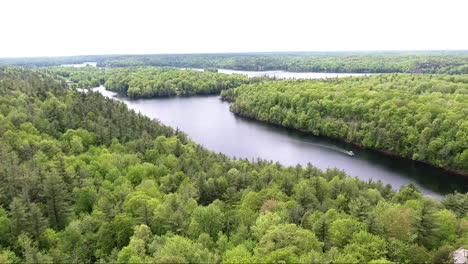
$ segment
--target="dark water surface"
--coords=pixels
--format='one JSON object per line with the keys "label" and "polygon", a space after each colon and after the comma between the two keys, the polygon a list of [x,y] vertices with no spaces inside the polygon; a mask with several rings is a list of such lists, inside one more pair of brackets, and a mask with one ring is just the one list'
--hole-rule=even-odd
{"label": "dark water surface", "polygon": [[[389,156],[370,150],[364,149],[323,137],[318,137],[308,134],[240,117],[235,115],[229,111],[229,103],[221,101],[219,96],[172,97],[166,98],[132,100],[125,98],[117,97],[115,93],[106,90],[102,87],[96,89],[105,95],[119,100],[127,104],[129,108],[160,121],[165,124],[180,129],[189,135],[191,139],[210,150],[223,153],[232,157],[254,159],[259,158],[280,162],[281,164],[294,166],[298,164],[305,165],[309,162],[320,169],[337,168],[345,171],[348,175],[355,176],[363,180],[380,180],[386,184],[390,184],[396,189],[403,185],[412,183],[420,187],[424,194],[437,196],[456,190],[466,192],[468,188],[468,179],[423,164]],[[346,151],[353,151],[355,156],[348,155]]]}

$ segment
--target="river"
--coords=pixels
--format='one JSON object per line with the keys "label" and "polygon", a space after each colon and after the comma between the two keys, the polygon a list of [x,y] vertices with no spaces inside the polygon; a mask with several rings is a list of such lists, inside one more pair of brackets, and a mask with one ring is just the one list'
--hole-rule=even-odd
{"label": "river", "polygon": [[[285,165],[294,166],[298,164],[305,165],[309,162],[320,169],[335,168],[343,170],[349,175],[354,176],[366,181],[371,179],[375,181],[380,180],[386,184],[391,184],[395,190],[404,185],[412,183],[419,187],[424,194],[439,197],[444,194],[457,190],[461,192],[468,191],[466,178],[417,162],[389,156],[370,150],[361,148],[324,137],[319,137],[293,130],[237,116],[229,111],[229,103],[221,101],[219,95],[210,96],[176,97],[132,100],[117,96],[117,94],[101,87],[95,89],[105,95],[114,98],[127,104],[129,108],[148,116],[174,128],[178,128],[188,134],[191,139],[210,150],[223,153],[232,157],[254,159],[258,158],[275,161]],[[346,151],[353,151],[355,156],[348,155]]]}

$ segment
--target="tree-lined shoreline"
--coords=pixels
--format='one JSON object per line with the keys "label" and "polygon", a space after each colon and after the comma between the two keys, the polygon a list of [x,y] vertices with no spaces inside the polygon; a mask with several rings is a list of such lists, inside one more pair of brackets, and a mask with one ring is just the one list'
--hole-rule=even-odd
{"label": "tree-lined shoreline", "polygon": [[[327,136],[365,147],[396,154],[403,157],[428,163],[434,166],[444,168],[466,176],[468,160],[468,149],[466,137],[468,124],[464,118],[464,109],[466,109],[467,86],[468,80],[465,75],[454,77],[439,75],[415,75],[393,74],[364,77],[357,77],[323,80],[288,80],[246,85],[222,92],[222,97],[226,100],[232,101],[231,111],[237,114],[263,121],[308,132],[317,135]],[[434,151],[430,155],[425,151]],[[448,157],[444,151],[449,151]],[[440,140],[442,144],[435,144]],[[428,138],[423,137],[427,134]]]}

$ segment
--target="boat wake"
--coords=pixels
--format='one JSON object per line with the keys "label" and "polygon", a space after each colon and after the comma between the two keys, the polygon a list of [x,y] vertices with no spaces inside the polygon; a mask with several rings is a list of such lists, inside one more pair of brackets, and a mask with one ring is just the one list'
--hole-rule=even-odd
{"label": "boat wake", "polygon": [[320,148],[322,148],[331,150],[343,153],[344,154],[346,154],[350,156],[354,156],[355,155],[353,151],[349,151],[338,147],[336,146],[327,145],[323,144],[307,142],[299,141],[297,141],[298,143],[311,145]]}

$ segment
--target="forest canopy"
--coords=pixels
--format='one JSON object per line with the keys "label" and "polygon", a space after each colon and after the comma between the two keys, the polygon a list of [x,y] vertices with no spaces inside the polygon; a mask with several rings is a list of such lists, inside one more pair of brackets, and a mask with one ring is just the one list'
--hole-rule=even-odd
{"label": "forest canopy", "polygon": [[81,93],[67,87],[64,81],[46,73],[16,68],[0,68],[0,220],[0,263],[47,263],[58,262],[91,263],[97,262],[118,263],[335,263],[439,263],[448,261],[450,252],[462,245],[468,244],[468,194],[453,193],[440,200],[424,196],[415,186],[409,185],[395,191],[379,182],[365,182],[334,169],[321,171],[311,165],[291,167],[264,161],[235,160],[209,151],[189,140],[184,134],[127,109],[126,105],[93,92]]}
{"label": "forest canopy", "polygon": [[206,69],[202,71],[187,69],[179,69],[171,67],[137,67],[110,69],[102,69],[94,67],[49,67],[47,68],[39,68],[39,70],[55,76],[59,79],[63,79],[71,88],[93,88],[103,84],[107,90],[114,91],[131,98],[147,98],[180,95],[213,94],[218,94],[223,90],[236,87],[242,84],[255,83],[269,78],[263,77],[248,78],[247,76],[236,74],[228,74],[218,73],[216,69]]}
{"label": "forest canopy", "polygon": [[244,84],[253,82],[257,79],[250,79],[246,76],[238,74],[226,74],[210,71],[184,70],[168,67],[139,67],[135,68],[126,68],[106,70],[105,85],[106,89],[124,94],[132,98],[146,98],[162,96],[181,95],[208,94],[220,93],[221,90],[232,88]]}
{"label": "forest canopy", "polygon": [[70,88],[90,88],[97,87],[105,83],[105,70],[95,67],[67,67],[51,67],[39,68],[39,70],[64,81],[65,81]]}

